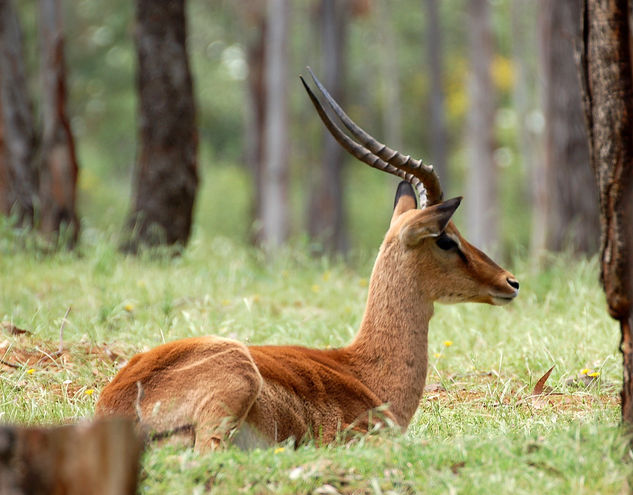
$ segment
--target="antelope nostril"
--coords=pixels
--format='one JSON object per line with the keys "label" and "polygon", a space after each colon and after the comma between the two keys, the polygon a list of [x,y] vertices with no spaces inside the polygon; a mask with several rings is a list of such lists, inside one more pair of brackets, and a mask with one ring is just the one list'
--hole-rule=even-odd
{"label": "antelope nostril", "polygon": [[519,290],[519,286],[520,286],[519,282],[515,279],[507,278],[507,281],[510,286],[517,290]]}

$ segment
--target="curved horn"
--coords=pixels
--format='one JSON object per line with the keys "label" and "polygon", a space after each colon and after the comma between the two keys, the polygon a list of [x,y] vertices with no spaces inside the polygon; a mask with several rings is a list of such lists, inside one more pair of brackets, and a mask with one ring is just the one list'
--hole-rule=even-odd
{"label": "curved horn", "polygon": [[299,76],[307,92],[321,119],[330,133],[342,147],[356,158],[372,167],[397,176],[411,183],[418,191],[420,197],[420,201],[423,205],[426,197],[426,191],[422,182],[415,176],[386,162],[368,150],[368,149],[349,138],[339,127],[330,120],[317,98],[304,80],[302,76]]}
{"label": "curved horn", "polygon": [[[314,74],[308,66],[309,73],[330,107],[353,136],[360,141],[360,145],[368,154],[418,180],[407,179],[419,190],[421,206],[425,203],[424,196],[418,183],[421,183],[426,190],[426,196],[430,205],[440,202],[442,198],[442,191],[439,179],[432,166],[423,164],[421,160],[414,159],[388,147],[376,140],[356,124],[341,108]],[[342,146],[356,157],[369,164],[375,166],[366,160],[361,158],[347,147],[336,135],[332,127],[345,136],[329,119],[323,110],[320,104],[303,79],[301,79],[306,89],[321,118],[328,129]],[[404,177],[384,167],[375,167],[402,177]],[[359,144],[349,140],[357,146]]]}

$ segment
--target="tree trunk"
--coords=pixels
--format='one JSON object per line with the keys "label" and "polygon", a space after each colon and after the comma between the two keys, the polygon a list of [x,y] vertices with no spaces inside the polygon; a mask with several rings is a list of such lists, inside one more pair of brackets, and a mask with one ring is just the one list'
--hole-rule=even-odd
{"label": "tree trunk", "polygon": [[379,75],[380,91],[383,97],[382,110],[382,124],[385,142],[393,149],[402,149],[403,139],[403,116],[401,100],[400,82],[401,76],[398,64],[398,50],[392,13],[393,7],[388,0],[379,0],[375,2],[374,28],[377,32],[377,40],[379,44],[376,51],[376,67],[371,69],[373,73]]}
{"label": "tree trunk", "polygon": [[238,2],[240,18],[244,21],[244,29],[247,61],[248,67],[245,121],[245,159],[251,174],[253,189],[252,193],[253,197],[251,208],[252,224],[251,241],[255,244],[260,244],[262,240],[263,179],[265,116],[266,104],[265,69],[266,65],[265,56],[265,48],[267,36],[266,11],[266,6],[263,0],[252,0]]}
{"label": "tree trunk", "polygon": [[561,251],[569,247],[579,253],[594,254],[598,246],[597,232],[599,228],[597,197],[598,193],[589,162],[589,152],[583,117],[582,100],[577,66],[573,58],[575,47],[580,40],[581,30],[579,14],[583,0],[541,0],[541,63],[543,72],[545,128],[544,154],[545,175],[540,178],[547,190],[546,218],[547,226],[544,249],[551,251]]}
{"label": "tree trunk", "polygon": [[277,247],[286,241],[288,234],[288,158],[287,71],[288,59],[287,46],[288,24],[290,4],[288,0],[269,0],[267,12],[267,41],[265,49],[265,85],[266,91],[265,112],[264,163],[262,197],[262,244],[269,248]]}
{"label": "tree trunk", "polygon": [[62,230],[67,229],[68,241],[72,246],[77,241],[79,224],[76,212],[76,192],[78,169],[73,138],[66,112],[66,88],[62,18],[60,0],[40,0],[40,25],[43,130],[42,143],[42,166],[40,177],[41,230],[46,236],[58,235]]}
{"label": "tree trunk", "polygon": [[447,160],[447,134],[443,84],[443,48],[441,32],[441,20],[438,10],[439,0],[426,0],[427,34],[427,48],[430,83],[431,83],[430,94],[431,117],[430,121],[431,141],[431,161],[443,185],[444,190],[447,190],[450,181]]}
{"label": "tree trunk", "polygon": [[8,215],[10,212],[9,192],[10,194],[8,154],[4,137],[3,122],[1,104],[1,99],[0,101],[0,215]]}
{"label": "tree trunk", "polygon": [[599,192],[601,236],[600,262],[601,268],[601,279],[605,292],[610,315],[620,322],[622,335],[620,349],[623,355],[624,368],[623,373],[622,408],[623,420],[633,427],[633,341],[631,333],[631,311],[633,303],[632,275],[633,235],[633,90],[628,0],[584,0],[582,43],[580,47],[580,69],[591,161]]}
{"label": "tree trunk", "polygon": [[98,421],[90,424],[72,425],[53,428],[29,428],[5,426],[0,426],[0,495],[79,495],[89,493],[94,495],[127,494],[132,495],[136,493],[142,446],[142,442],[132,421],[116,419]]}
{"label": "tree trunk", "polygon": [[494,159],[494,126],[495,108],[494,89],[491,77],[491,67],[493,51],[490,13],[488,0],[470,0],[469,5],[470,38],[470,58],[471,72],[469,84],[468,145],[469,173],[468,172],[467,221],[469,235],[473,244],[488,251],[498,250],[498,228],[497,169]]}
{"label": "tree trunk", "polygon": [[34,122],[32,105],[28,95],[22,41],[22,35],[18,19],[11,0],[0,0],[0,105],[2,113],[4,136],[6,147],[8,186],[8,201],[11,211],[16,215],[19,226],[33,226],[37,207],[38,183],[36,160],[37,136]]}
{"label": "tree trunk", "polygon": [[[345,213],[343,199],[343,150],[324,128],[323,133],[323,155],[321,167],[314,172],[309,187],[310,194],[308,218],[308,227],[310,238],[317,240],[326,251],[345,253],[348,247],[345,225]],[[343,92],[344,88],[346,27],[348,16],[348,2],[337,0],[321,0],[320,9],[320,29],[323,60],[323,80],[325,85],[336,100],[340,102],[344,101]]]}
{"label": "tree trunk", "polygon": [[139,147],[136,166],[132,209],[128,223],[129,237],[123,247],[127,251],[136,251],[140,245],[151,246],[161,244],[184,246],[188,240],[191,230],[194,201],[198,182],[197,171],[197,134],[192,84],[186,45],[185,0],[165,0],[158,2],[150,0],[136,0],[136,44],[138,59],[137,79],[139,98],[139,121],[138,125]]}
{"label": "tree trunk", "polygon": [[513,93],[514,107],[517,114],[519,146],[523,166],[529,179],[527,186],[531,200],[532,213],[530,239],[530,251],[534,260],[538,263],[545,249],[547,219],[547,187],[545,179],[545,169],[542,157],[542,120],[538,108],[540,103],[542,86],[538,72],[538,57],[534,52],[538,37],[534,29],[540,6],[532,0],[516,0],[511,5],[512,28],[512,49],[516,75]]}

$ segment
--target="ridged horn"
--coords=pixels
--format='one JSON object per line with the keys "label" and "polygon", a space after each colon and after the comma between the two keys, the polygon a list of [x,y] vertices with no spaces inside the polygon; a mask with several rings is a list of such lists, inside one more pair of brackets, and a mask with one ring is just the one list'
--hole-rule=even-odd
{"label": "ridged horn", "polygon": [[442,192],[439,179],[432,166],[424,164],[419,160],[414,159],[388,147],[375,139],[356,124],[341,108],[314,74],[308,66],[309,73],[331,109],[349,131],[360,143],[355,142],[350,138],[335,124],[330,119],[318,99],[301,76],[301,80],[321,119],[329,131],[342,147],[358,159],[373,167],[387,172],[409,181],[416,189],[420,197],[420,203],[422,207],[440,202],[442,198]]}

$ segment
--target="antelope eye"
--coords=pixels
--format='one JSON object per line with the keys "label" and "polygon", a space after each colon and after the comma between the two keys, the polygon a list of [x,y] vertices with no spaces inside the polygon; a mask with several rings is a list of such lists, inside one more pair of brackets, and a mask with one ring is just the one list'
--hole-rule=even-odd
{"label": "antelope eye", "polygon": [[437,237],[436,241],[436,245],[441,249],[447,251],[458,247],[457,243],[454,240],[444,233]]}

